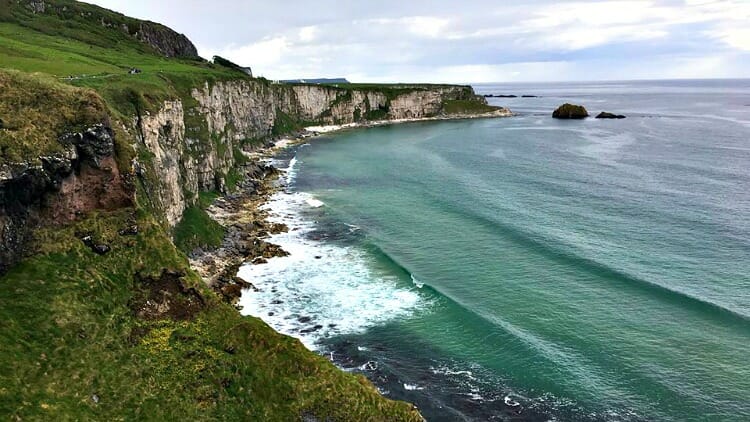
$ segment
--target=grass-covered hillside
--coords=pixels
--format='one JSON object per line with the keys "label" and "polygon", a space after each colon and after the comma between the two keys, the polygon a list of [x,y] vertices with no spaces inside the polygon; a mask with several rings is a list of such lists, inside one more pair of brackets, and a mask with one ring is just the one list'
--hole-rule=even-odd
{"label": "grass-covered hillside", "polygon": [[[90,5],[64,0],[0,0],[0,237],[4,240],[0,248],[24,247],[22,253],[0,249],[0,270],[10,267],[0,278],[0,418],[11,420],[382,420],[421,420],[410,404],[385,400],[365,378],[345,373],[290,338],[278,334],[256,318],[243,317],[205,285],[189,266],[186,256],[175,247],[173,235],[185,250],[198,243],[207,224],[184,225],[174,233],[149,204],[148,175],[139,174],[134,163],[148,159],[151,153],[138,143],[133,122],[140,113],[156,110],[165,99],[182,99],[191,107],[190,90],[207,82],[249,78],[241,71],[173,53],[191,51],[185,40],[160,25],[142,22]],[[58,156],[67,146],[60,143],[60,135],[74,133],[96,124],[112,128],[115,150],[84,150],[96,144],[77,145],[92,157],[114,154],[95,164],[82,161],[80,153],[68,170]],[[116,179],[119,189],[134,196],[117,208],[101,207],[91,192],[106,191]],[[68,203],[86,212],[60,218]],[[10,266],[10,255],[22,257],[18,263]],[[53,178],[74,171],[64,181]],[[215,142],[198,135],[197,142]],[[137,68],[142,72],[130,75],[130,68]]]}

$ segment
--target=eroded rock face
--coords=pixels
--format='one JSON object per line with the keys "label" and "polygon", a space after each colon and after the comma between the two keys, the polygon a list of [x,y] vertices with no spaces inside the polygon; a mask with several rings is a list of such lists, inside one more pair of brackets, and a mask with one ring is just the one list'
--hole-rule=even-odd
{"label": "eroded rock face", "polygon": [[149,45],[166,57],[198,57],[198,53],[196,48],[192,42],[184,35],[180,34],[165,26],[149,22],[142,22],[140,28],[135,36],[138,40]]}
{"label": "eroded rock face", "polygon": [[185,190],[196,189],[197,183],[194,172],[182,170],[195,167],[186,153],[184,114],[182,102],[178,101],[167,101],[159,112],[141,117],[139,136],[142,143],[153,156],[151,166],[145,167],[138,163],[138,176],[150,192],[148,200],[156,202],[155,206],[162,210],[167,221],[173,226],[179,221],[185,208]]}
{"label": "eroded rock face", "polygon": [[96,209],[112,210],[132,205],[132,184],[119,170],[114,159],[114,139],[111,129],[104,125],[95,125],[81,132],[65,134],[58,139],[64,147],[63,152],[53,156],[44,156],[32,163],[18,163],[6,164],[0,167],[0,274],[24,255],[32,228],[44,222],[64,223],[72,221],[84,214]]}
{"label": "eroded rock face", "polygon": [[230,171],[237,170],[236,153],[244,141],[262,139],[272,135],[274,126],[282,113],[297,120],[328,124],[342,124],[365,120],[368,112],[381,109],[387,119],[419,118],[440,114],[443,99],[473,99],[473,91],[467,87],[437,87],[426,90],[416,89],[390,99],[382,92],[372,91],[346,90],[320,85],[294,85],[270,84],[255,80],[237,80],[205,85],[192,91],[192,96],[198,101],[198,107],[186,111],[180,101],[169,101],[156,113],[140,117],[140,132],[143,144],[153,155],[153,163],[136,163],[140,175],[150,188],[150,200],[163,211],[169,226],[178,224],[185,209],[195,201],[197,192],[209,190],[224,191],[224,178]]}
{"label": "eroded rock face", "polygon": [[583,106],[566,103],[557,108],[553,113],[553,118],[562,119],[584,119],[589,116],[588,111]]}

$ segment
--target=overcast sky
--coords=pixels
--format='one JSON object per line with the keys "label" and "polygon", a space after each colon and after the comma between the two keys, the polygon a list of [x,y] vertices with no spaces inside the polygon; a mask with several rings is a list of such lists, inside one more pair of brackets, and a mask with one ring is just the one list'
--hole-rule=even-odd
{"label": "overcast sky", "polygon": [[276,79],[324,77],[343,77],[360,82],[483,82],[750,77],[750,0],[632,0],[580,1],[524,0],[509,1],[485,0],[442,1],[436,0],[318,1],[152,0],[89,0],[95,3],[131,16],[163,23],[188,36],[197,46],[201,55],[209,59],[216,54],[252,68],[256,75]]}

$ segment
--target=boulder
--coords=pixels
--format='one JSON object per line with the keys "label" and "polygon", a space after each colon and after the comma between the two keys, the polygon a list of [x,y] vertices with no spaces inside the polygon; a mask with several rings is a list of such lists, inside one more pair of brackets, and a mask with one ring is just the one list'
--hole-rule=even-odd
{"label": "boulder", "polygon": [[596,119],[623,119],[627,116],[615,114],[602,111],[604,112],[602,112],[596,116]]}
{"label": "boulder", "polygon": [[562,119],[583,119],[589,116],[588,112],[583,106],[566,103],[556,109],[553,113],[553,118]]}

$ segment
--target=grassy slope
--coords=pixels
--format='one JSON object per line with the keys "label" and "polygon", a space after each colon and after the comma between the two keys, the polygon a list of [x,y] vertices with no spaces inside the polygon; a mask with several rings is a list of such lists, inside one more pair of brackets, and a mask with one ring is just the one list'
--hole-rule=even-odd
{"label": "grassy slope", "polygon": [[[309,414],[341,420],[418,420],[408,404],[386,401],[365,379],[341,372],[323,358],[306,351],[298,341],[277,334],[258,319],[241,317],[235,310],[204,290],[208,308],[191,320],[163,319],[149,322],[135,317],[128,304],[137,289],[132,274],[157,275],[165,268],[186,273],[186,283],[202,290],[202,282],[189,271],[187,261],[178,254],[159,226],[143,213],[137,218],[142,233],[135,237],[118,236],[115,228],[127,226],[133,210],[95,215],[71,227],[38,231],[39,255],[16,267],[0,280],[0,414],[34,420],[139,419],[159,420],[200,419],[292,420],[298,415]],[[93,233],[95,238],[111,245],[113,252],[102,257],[90,252],[74,234],[82,232]]]}
{"label": "grassy slope", "polygon": [[[116,213],[92,215],[74,226],[39,229],[36,234],[38,253],[0,277],[0,415],[35,420],[201,419],[292,420],[305,413],[336,420],[420,420],[409,404],[384,400],[364,378],[339,371],[325,359],[305,350],[298,341],[279,335],[258,319],[243,317],[204,288],[182,254],[174,247],[162,226],[143,210],[122,210]],[[20,70],[0,72],[0,83],[4,84],[0,119],[24,130],[0,139],[4,160],[34,159],[37,154],[56,152],[56,132],[103,119],[102,103],[108,115],[116,119],[130,118],[138,108],[155,108],[163,99],[183,97],[193,87],[208,81],[243,78],[238,72],[197,61],[162,58],[121,32],[100,29],[98,14],[111,15],[101,9],[68,1],[47,2],[83,7],[87,17],[63,22],[53,16],[36,17],[15,6],[15,0],[0,0],[0,68]],[[165,269],[184,272],[186,282],[203,292],[209,305],[191,320],[164,319],[149,321],[137,318],[128,303],[139,294],[135,274],[156,275]],[[100,258],[84,246],[77,236],[85,232],[110,245],[114,251]],[[135,213],[141,230],[137,237],[118,236],[117,230],[126,226]],[[72,74],[101,76],[67,81],[59,78]],[[142,75],[126,75],[131,66],[144,70]],[[119,132],[118,143],[132,143]],[[77,90],[65,84],[91,89]]]}

